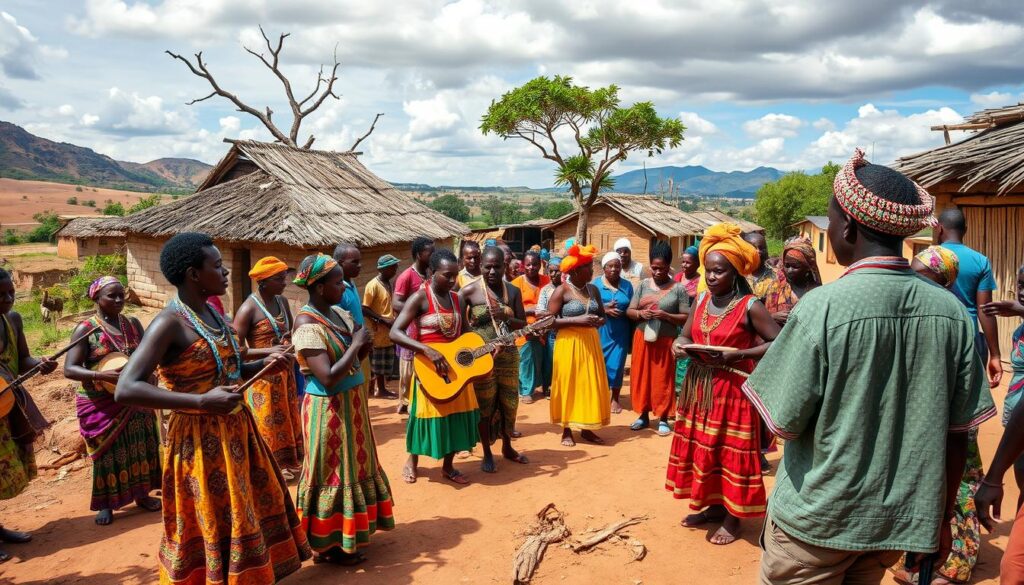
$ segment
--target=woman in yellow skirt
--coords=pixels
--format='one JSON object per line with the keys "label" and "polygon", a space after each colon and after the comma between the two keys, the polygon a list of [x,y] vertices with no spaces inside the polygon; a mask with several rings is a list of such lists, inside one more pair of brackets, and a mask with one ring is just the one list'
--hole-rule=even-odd
{"label": "woman in yellow skirt", "polygon": [[599,291],[589,282],[593,279],[593,258],[598,253],[595,247],[573,245],[559,266],[565,278],[562,285],[555,289],[548,303],[548,312],[558,316],[555,322],[557,332],[554,346],[550,404],[550,420],[563,428],[561,445],[569,447],[575,446],[572,431],[578,429],[583,440],[598,444],[605,442],[592,431],[610,424],[610,392],[598,329],[605,319]]}

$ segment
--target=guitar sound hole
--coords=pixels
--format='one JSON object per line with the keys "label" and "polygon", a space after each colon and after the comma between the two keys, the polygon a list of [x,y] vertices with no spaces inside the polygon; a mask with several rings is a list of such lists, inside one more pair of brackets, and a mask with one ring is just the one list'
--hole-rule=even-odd
{"label": "guitar sound hole", "polygon": [[472,365],[474,359],[471,351],[467,350],[462,350],[457,353],[456,357],[456,361],[460,366],[465,367]]}

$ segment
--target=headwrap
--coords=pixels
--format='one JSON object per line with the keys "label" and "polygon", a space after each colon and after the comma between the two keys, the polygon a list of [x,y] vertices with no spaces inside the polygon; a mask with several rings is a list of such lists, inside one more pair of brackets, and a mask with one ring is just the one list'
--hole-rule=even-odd
{"label": "headwrap", "polygon": [[564,246],[566,254],[567,254],[570,248],[575,245],[576,238],[575,237],[571,237],[566,240],[566,241]]}
{"label": "headwrap", "polygon": [[567,255],[562,261],[560,267],[561,271],[567,273],[579,266],[592,262],[594,257],[598,254],[598,250],[595,246],[587,245],[581,246],[574,244],[568,251]]}
{"label": "headwrap", "polygon": [[260,259],[253,267],[248,274],[250,278],[256,281],[264,280],[288,270],[287,264],[277,258],[272,256],[268,256]]}
{"label": "headwrap", "polygon": [[614,251],[610,251],[604,255],[601,261],[601,266],[604,267],[611,261],[619,261],[620,259],[618,253]]}
{"label": "headwrap", "polygon": [[548,265],[549,269],[556,269],[560,268],[560,265],[562,261],[562,257],[554,256],[550,258]]}
{"label": "headwrap", "polygon": [[320,253],[305,257],[299,267],[298,273],[293,281],[294,284],[303,288],[308,288],[338,265],[336,261],[330,256]]}
{"label": "headwrap", "polygon": [[378,259],[377,264],[377,269],[380,270],[398,264],[399,260],[394,256],[389,254],[385,254]]}
{"label": "headwrap", "polygon": [[688,254],[696,257],[699,253],[699,250],[697,246],[693,245],[690,246],[689,246],[684,250],[683,254]]}
{"label": "headwrap", "polygon": [[927,227],[937,225],[933,214],[935,200],[918,184],[914,183],[921,200],[919,205],[900,204],[875,194],[862,185],[856,176],[855,170],[868,164],[864,157],[864,150],[857,148],[854,155],[836,175],[833,186],[834,195],[841,208],[857,222],[881,233],[904,237],[912,235]]}
{"label": "headwrap", "polygon": [[632,253],[632,248],[630,240],[627,238],[619,238],[614,244],[612,250],[616,251],[622,248],[628,248]]}
{"label": "headwrap", "polygon": [[930,246],[915,256],[915,259],[919,261],[933,272],[945,278],[945,287],[951,287],[957,278],[959,270],[959,260],[955,253],[948,249],[940,246]]}
{"label": "headwrap", "polygon": [[810,239],[805,236],[798,236],[790,239],[784,246],[783,251],[783,260],[787,257],[791,257],[806,264],[811,272],[815,283],[822,284],[820,275],[816,261],[816,253],[813,245]]}
{"label": "headwrap", "polygon": [[121,282],[116,276],[102,276],[93,281],[88,288],[87,294],[88,298],[94,301],[98,298],[99,292],[105,287],[112,284],[121,284]]}
{"label": "headwrap", "polygon": [[497,240],[493,238],[489,238],[484,241],[484,246],[487,247],[497,246]]}
{"label": "headwrap", "polygon": [[542,248],[540,251],[540,256],[541,260],[545,262],[549,262],[551,258],[551,256],[550,251],[546,248]]}
{"label": "headwrap", "polygon": [[742,229],[737,225],[726,221],[711,226],[705,230],[704,236],[700,244],[698,255],[701,266],[705,266],[705,260],[707,255],[712,252],[717,252],[723,255],[742,277],[753,273],[760,264],[759,251],[753,246],[741,238]]}
{"label": "headwrap", "polygon": [[541,247],[539,244],[535,244],[528,249],[531,251],[540,252],[542,248]]}

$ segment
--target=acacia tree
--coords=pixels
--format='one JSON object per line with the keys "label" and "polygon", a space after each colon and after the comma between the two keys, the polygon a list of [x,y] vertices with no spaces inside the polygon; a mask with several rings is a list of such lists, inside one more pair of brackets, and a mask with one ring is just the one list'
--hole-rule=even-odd
{"label": "acacia tree", "polygon": [[556,163],[555,184],[567,187],[580,211],[576,234],[577,242],[585,243],[589,212],[600,192],[613,186],[611,175],[615,163],[626,159],[631,152],[646,151],[649,157],[666,149],[677,147],[682,140],[685,127],[678,118],[660,118],[650,102],[639,102],[627,108],[620,107],[617,85],[592,90],[587,87],[574,85],[571,76],[540,76],[504,94],[500,100],[493,101],[482,119],[480,128],[484,135],[493,133],[505,139],[514,138],[525,140],[539,149],[543,157]]}
{"label": "acacia tree", "polygon": [[[181,55],[168,51],[164,51],[171,57],[184,63],[193,74],[207,81],[213,90],[204,97],[192,100],[186,104],[191,105],[219,96],[233,103],[238,111],[254,116],[266,127],[278,142],[294,147],[298,146],[301,123],[308,116],[314,112],[329,98],[340,99],[334,88],[338,79],[337,72],[340,64],[335,53],[330,75],[324,77],[324,65],[321,65],[314,89],[302,99],[297,98],[290,81],[280,68],[280,56],[283,49],[284,41],[291,33],[284,33],[279,36],[275,47],[261,26],[259,29],[266,45],[269,55],[244,47],[245,51],[260,60],[282,83],[292,115],[291,125],[287,132],[283,131],[273,119],[274,112],[268,105],[262,111],[245,103],[235,94],[226,90],[220,85],[203,60],[203,51],[194,54],[195,63]],[[354,151],[362,141],[372,133],[377,122],[384,113],[377,113],[368,131],[356,140],[349,150]],[[314,136],[310,134],[301,148],[309,149],[315,140]]]}

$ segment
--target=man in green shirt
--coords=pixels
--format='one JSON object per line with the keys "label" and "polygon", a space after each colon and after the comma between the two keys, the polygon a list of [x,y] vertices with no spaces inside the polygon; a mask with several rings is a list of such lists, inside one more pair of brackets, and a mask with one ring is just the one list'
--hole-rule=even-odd
{"label": "man in green shirt", "polygon": [[786,440],[785,452],[770,499],[762,541],[761,584],[830,583],[881,583],[886,568],[898,560],[902,551],[927,553],[940,549],[940,526],[944,528],[942,545],[948,553],[949,519],[965,463],[967,431],[996,413],[979,356],[975,350],[974,326],[965,308],[952,294],[913,273],[901,253],[903,239],[929,224],[933,199],[907,178],[884,166],[867,164],[860,150],[837,176],[829,209],[829,239],[839,263],[850,267],[838,281],[807,293],[791,313],[785,327],[743,388],[772,432]]}

